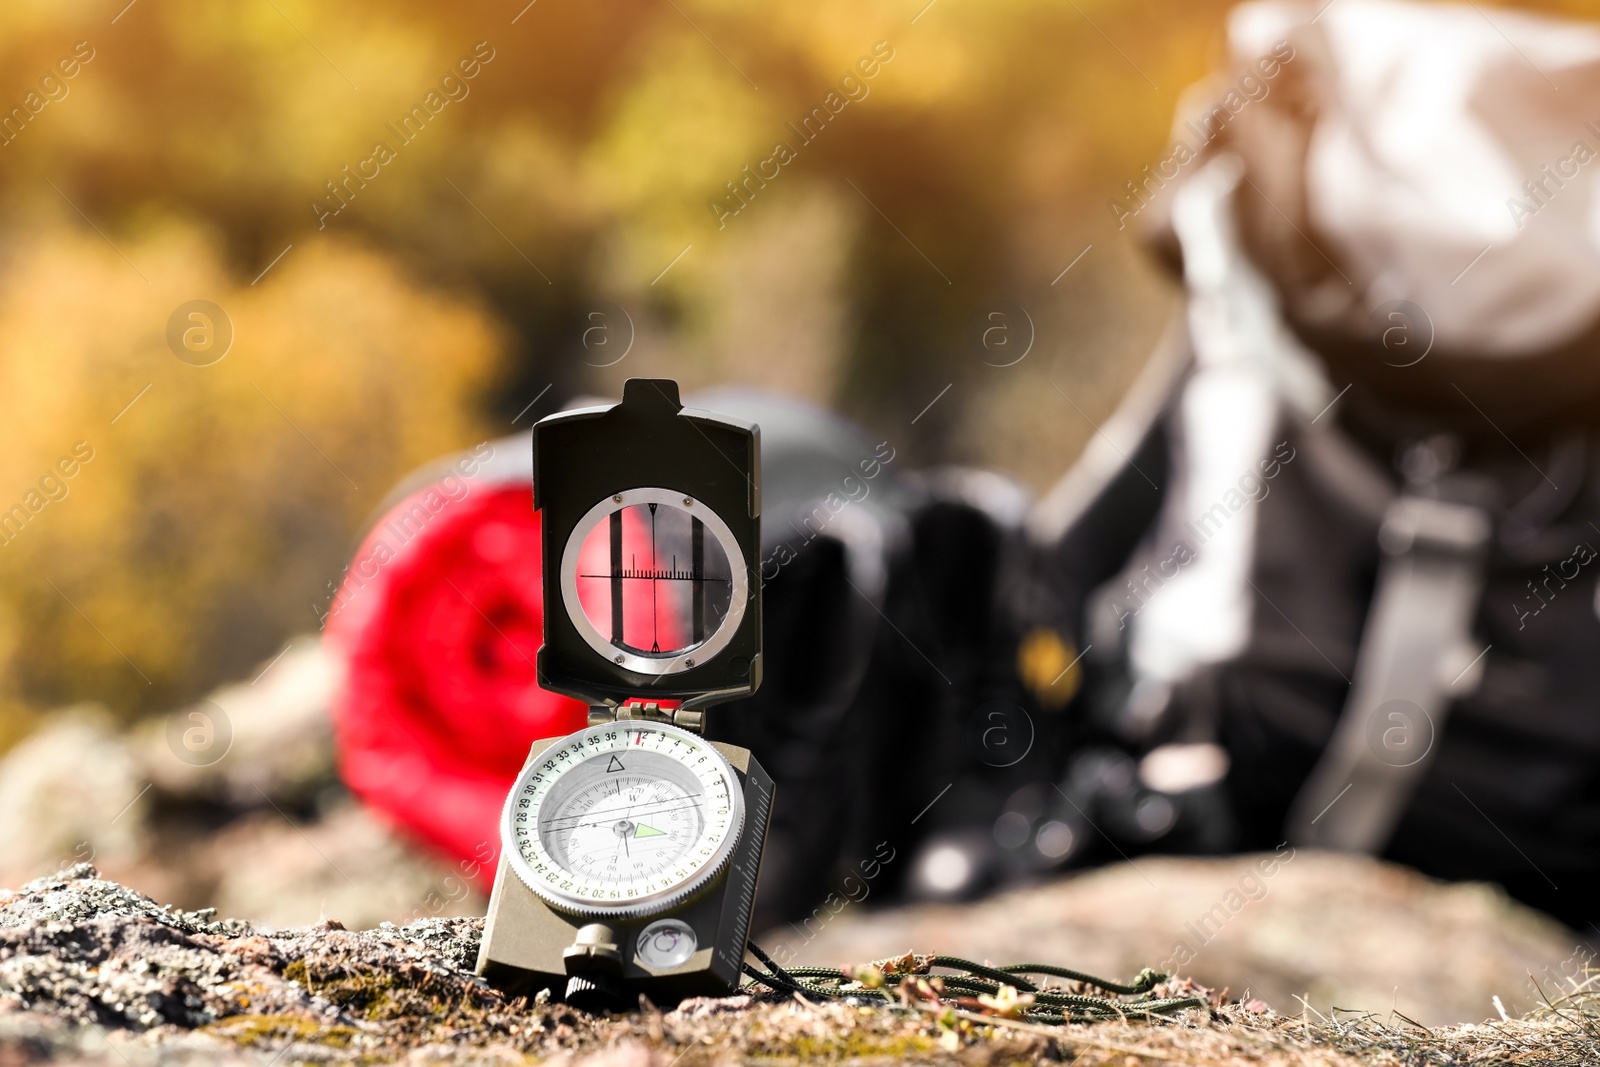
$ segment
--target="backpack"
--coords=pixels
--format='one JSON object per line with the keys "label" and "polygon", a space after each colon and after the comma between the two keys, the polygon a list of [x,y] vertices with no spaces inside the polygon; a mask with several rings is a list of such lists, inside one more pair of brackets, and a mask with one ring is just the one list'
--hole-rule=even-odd
{"label": "backpack", "polygon": [[1276,56],[1277,73],[1265,92],[1189,96],[1178,129],[1211,135],[1147,186],[1139,224],[1184,279],[1188,307],[1105,432],[1031,514],[1027,526],[1033,583],[1013,601],[1019,632],[1046,631],[1083,654],[1084,684],[1062,713],[1078,740],[1062,777],[1084,822],[1117,851],[1269,849],[1282,843],[1379,854],[1441,877],[1486,879],[1576,926],[1595,917],[1586,888],[1600,871],[1600,405],[1600,165],[1600,131],[1581,113],[1586,93],[1553,89],[1600,85],[1600,33],[1592,27],[1497,11],[1492,24],[1469,6],[1347,0],[1322,11],[1279,1],[1242,5],[1228,26],[1234,66],[1221,85],[1265,85],[1261,57]]}

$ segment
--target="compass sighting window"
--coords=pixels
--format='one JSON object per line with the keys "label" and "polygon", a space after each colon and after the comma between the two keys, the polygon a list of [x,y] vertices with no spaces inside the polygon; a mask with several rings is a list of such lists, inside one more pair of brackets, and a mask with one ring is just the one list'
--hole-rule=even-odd
{"label": "compass sighting window", "polygon": [[569,616],[590,646],[616,664],[641,673],[666,674],[690,669],[719,652],[737,628],[747,590],[743,560],[732,534],[720,517],[693,498],[662,489],[641,489],[615,495],[595,506],[573,530],[563,562],[563,591]]}
{"label": "compass sighting window", "polygon": [[623,506],[590,531],[579,550],[577,582],[578,598],[588,622],[621,651],[639,654],[675,656],[704,643],[728,615],[732,584],[727,554],[707,532],[705,523],[685,509],[656,503]]}

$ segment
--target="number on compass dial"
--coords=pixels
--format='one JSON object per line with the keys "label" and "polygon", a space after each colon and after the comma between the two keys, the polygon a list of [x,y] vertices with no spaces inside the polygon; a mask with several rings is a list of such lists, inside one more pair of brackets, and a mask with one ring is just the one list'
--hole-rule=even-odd
{"label": "number on compass dial", "polygon": [[724,757],[709,742],[675,727],[647,722],[596,725],[567,737],[525,767],[507,802],[502,839],[514,871],[535,893],[560,909],[585,914],[643,915],[661,911],[688,897],[722,871],[742,827],[743,807],[737,776]]}

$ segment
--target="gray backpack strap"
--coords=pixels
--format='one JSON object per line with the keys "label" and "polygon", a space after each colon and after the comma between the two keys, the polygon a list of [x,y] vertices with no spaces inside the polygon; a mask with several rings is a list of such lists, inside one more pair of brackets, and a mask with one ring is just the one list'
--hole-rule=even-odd
{"label": "gray backpack strap", "polygon": [[1291,808],[1287,825],[1288,837],[1298,845],[1377,854],[1385,847],[1429,763],[1453,695],[1475,688],[1482,662],[1469,643],[1483,588],[1485,557],[1492,524],[1482,507],[1405,494],[1389,505],[1378,537],[1384,556],[1358,655],[1353,689],[1327,748]]}

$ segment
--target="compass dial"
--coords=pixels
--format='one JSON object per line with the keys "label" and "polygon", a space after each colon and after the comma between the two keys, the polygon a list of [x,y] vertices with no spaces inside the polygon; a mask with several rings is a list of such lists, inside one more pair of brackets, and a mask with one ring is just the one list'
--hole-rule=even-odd
{"label": "compass dial", "polygon": [[743,800],[734,768],[708,741],[673,726],[640,720],[591,727],[562,739],[525,768],[509,795],[502,825],[503,849],[517,875],[538,895],[557,908],[582,915],[641,916],[659,912],[685,899],[722,871],[743,826]]}

